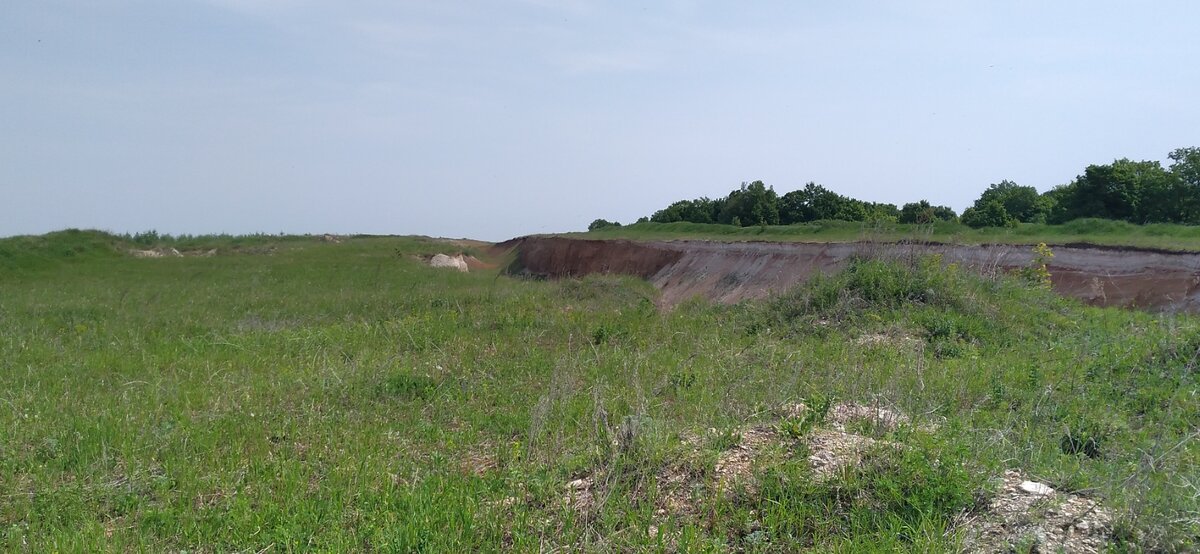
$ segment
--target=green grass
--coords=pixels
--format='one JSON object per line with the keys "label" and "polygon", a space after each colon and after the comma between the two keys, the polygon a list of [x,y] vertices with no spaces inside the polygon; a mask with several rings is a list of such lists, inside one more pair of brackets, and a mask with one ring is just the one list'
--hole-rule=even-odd
{"label": "green grass", "polygon": [[617,238],[641,240],[667,240],[698,239],[724,241],[787,241],[842,242],[862,240],[890,241],[923,240],[962,244],[1065,244],[1082,243],[1192,251],[1200,250],[1200,226],[1169,224],[1135,225],[1120,221],[1096,219],[1082,219],[1060,225],[1022,224],[1012,228],[991,228],[975,229],[956,223],[940,222],[928,225],[823,221],[785,226],[739,227],[727,225],[685,223],[640,223],[619,227],[609,227],[585,233],[568,233],[564,235],[585,238]]}
{"label": "green grass", "polygon": [[[125,256],[123,239],[93,232],[0,240],[0,481],[0,549],[19,551],[536,551],[562,547],[590,551],[952,551],[960,545],[953,523],[1006,467],[1059,487],[1100,497],[1119,514],[1122,548],[1184,551],[1200,547],[1198,357],[1200,325],[1196,318],[1084,307],[1013,279],[986,280],[924,262],[905,266],[869,260],[768,301],[724,307],[693,301],[664,314],[653,307],[654,288],[633,278],[599,277],[555,282],[518,280],[486,272],[463,274],[428,268],[413,256],[459,248],[419,238],[355,238],[336,245],[313,238],[256,239],[258,255],[140,259]],[[773,407],[813,398],[887,403],[940,426],[935,432],[906,429],[886,435],[905,448],[875,450],[858,468],[827,482],[815,480],[800,456],[783,456],[756,469],[760,484],[725,494],[698,488],[692,513],[665,518],[655,513],[668,468],[710,476],[718,452],[736,443],[736,429],[749,424],[777,424]],[[605,476],[609,494],[589,513],[564,507],[565,483],[584,476]],[[683,440],[711,428],[723,431],[698,455]],[[916,340],[862,343],[863,335],[909,336]]]}
{"label": "green grass", "polygon": [[82,231],[72,229],[39,236],[23,236],[0,238],[0,271],[9,270],[27,270],[40,269],[67,263],[91,259],[110,258],[120,256],[120,249],[123,243],[118,237],[105,233],[93,231]]}

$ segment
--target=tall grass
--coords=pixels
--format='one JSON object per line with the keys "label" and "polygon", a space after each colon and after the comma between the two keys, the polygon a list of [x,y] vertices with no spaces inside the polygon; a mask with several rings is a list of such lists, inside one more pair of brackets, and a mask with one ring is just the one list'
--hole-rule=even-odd
{"label": "tall grass", "polygon": [[[18,240],[18,262],[0,268],[0,495],[0,546],[13,551],[324,551],[669,550],[702,551],[886,550],[949,551],[960,546],[954,517],[990,494],[991,478],[1012,467],[1061,489],[1093,495],[1118,511],[1122,544],[1131,549],[1194,550],[1198,538],[1197,355],[1200,327],[1194,318],[1084,307],[1006,278],[990,280],[928,262],[861,261],[845,273],[814,281],[775,300],[727,307],[696,301],[660,313],[647,283],[619,276],[540,282],[429,269],[413,256],[447,251],[447,243],[412,238],[282,241],[260,255],[134,259],[95,236],[62,251],[63,235]],[[672,471],[707,477],[727,439],[698,447],[685,438],[773,422],[778,405],[817,397],[884,404],[938,425],[937,431],[903,430],[885,436],[906,448],[875,451],[859,469],[827,482],[812,479],[801,454],[780,453],[755,467],[760,486],[732,490],[696,487],[690,512],[659,513]],[[588,511],[564,504],[567,482],[586,477],[605,480]]]}

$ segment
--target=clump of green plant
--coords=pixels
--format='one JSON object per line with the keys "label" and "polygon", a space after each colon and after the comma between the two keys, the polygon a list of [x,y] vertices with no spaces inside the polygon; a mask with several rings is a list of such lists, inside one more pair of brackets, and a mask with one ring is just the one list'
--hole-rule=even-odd
{"label": "clump of green plant", "polygon": [[712,445],[713,449],[719,452],[728,450],[737,446],[741,441],[741,433],[736,429],[731,428],[718,431],[712,438]]}
{"label": "clump of green plant", "polygon": [[597,346],[621,341],[626,338],[629,334],[627,330],[614,323],[608,322],[601,324],[594,329],[591,334],[591,343]]}
{"label": "clump of green plant", "polygon": [[815,428],[824,423],[833,404],[833,397],[817,395],[800,405],[802,409],[798,413],[781,421],[778,426],[780,432],[794,439],[799,439],[805,437]]}
{"label": "clump of green plant", "polygon": [[865,452],[860,465],[825,480],[814,480],[803,466],[784,465],[768,470],[759,485],[762,528],[778,544],[853,548],[854,544],[890,545],[897,548],[910,549],[917,545],[933,546],[927,542],[944,540],[943,534],[955,517],[973,505],[977,484],[954,453],[944,452],[934,453],[921,448],[903,448],[880,446]]}
{"label": "clump of green plant", "polygon": [[376,394],[380,399],[407,400],[424,400],[430,398],[437,389],[437,382],[429,376],[414,374],[406,372],[401,372],[389,375],[379,382],[375,388]]}
{"label": "clump of green plant", "polygon": [[672,373],[668,376],[667,381],[670,386],[676,389],[689,389],[695,385],[698,379],[697,374],[693,371],[680,370]]}
{"label": "clump of green plant", "polygon": [[1044,242],[1036,245],[1032,250],[1034,256],[1029,265],[1021,268],[1017,271],[1017,275],[1027,282],[1036,286],[1047,288],[1051,287],[1051,275],[1048,268],[1049,263],[1055,257],[1052,251]]}
{"label": "clump of green plant", "polygon": [[1101,457],[1108,441],[1115,432],[1111,425],[1106,425],[1101,422],[1080,419],[1065,426],[1060,439],[1060,448],[1064,454],[1075,455],[1082,455],[1093,459]]}
{"label": "clump of green plant", "polygon": [[931,309],[914,312],[912,319],[924,331],[923,335],[936,357],[943,358],[957,358],[963,356],[990,334],[988,321],[974,313],[966,314],[958,312]]}
{"label": "clump of green plant", "polygon": [[820,275],[765,304],[764,320],[751,330],[767,327],[813,328],[813,324],[844,326],[859,321],[867,314],[874,314],[877,320],[890,319],[881,317],[902,308],[927,306],[941,309],[958,310],[966,306],[970,290],[962,270],[953,265],[945,266],[937,255],[903,260],[860,258],[851,260],[841,272],[831,275]]}

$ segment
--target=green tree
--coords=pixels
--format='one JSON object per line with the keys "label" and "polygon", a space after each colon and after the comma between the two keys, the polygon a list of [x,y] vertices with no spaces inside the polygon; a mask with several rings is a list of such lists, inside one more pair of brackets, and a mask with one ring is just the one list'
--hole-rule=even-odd
{"label": "green tree", "polygon": [[1182,214],[1182,222],[1190,224],[1200,224],[1200,148],[1194,147],[1176,149],[1168,155],[1172,162],[1169,169],[1179,182],[1181,189],[1180,195],[1183,199]]}
{"label": "green tree", "polygon": [[609,221],[602,219],[595,219],[588,227],[588,231],[593,231],[606,228],[621,227],[621,223],[613,221]]}
{"label": "green tree", "polygon": [[755,181],[749,184],[743,183],[740,189],[732,191],[726,198],[717,222],[731,224],[739,224],[743,226],[776,225],[780,224],[779,205],[779,199],[773,188],[768,187],[761,181]]}
{"label": "green tree", "polygon": [[854,206],[851,199],[836,193],[821,186],[810,183],[806,187],[805,191],[808,197],[808,204],[811,211],[811,221],[824,220],[836,220],[859,221],[864,220],[867,212],[860,206]]}
{"label": "green tree", "polygon": [[992,202],[998,202],[1016,222],[1045,222],[1048,212],[1048,204],[1033,186],[1022,186],[1008,180],[1003,180],[998,183],[991,184],[974,203],[973,207],[980,209]]}
{"label": "green tree", "polygon": [[1200,188],[1200,147],[1189,147],[1187,148],[1180,148],[1173,151],[1168,155],[1172,161],[1169,170],[1184,183],[1193,187]]}
{"label": "green tree", "polygon": [[714,200],[704,197],[698,199],[678,201],[661,210],[657,211],[650,217],[650,221],[665,223],[683,221],[695,223],[715,223],[723,206],[723,200]]}
{"label": "green tree", "polygon": [[951,208],[947,206],[933,206],[933,214],[935,219],[938,220],[950,222],[957,222],[959,218],[958,214]]}
{"label": "green tree", "polygon": [[961,222],[973,228],[992,227],[1013,227],[1017,222],[1007,210],[1002,203],[997,200],[993,199],[985,203],[971,207],[964,211],[961,217]]}
{"label": "green tree", "polygon": [[933,212],[933,206],[925,199],[915,203],[908,203],[903,206],[900,211],[900,215],[898,219],[899,223],[914,224],[926,224],[931,223],[935,220]]}
{"label": "green tree", "polygon": [[945,206],[933,206],[926,200],[922,200],[918,202],[905,204],[899,211],[898,222],[902,223],[919,224],[925,224],[932,223],[936,221],[957,221],[958,217],[954,210]]}
{"label": "green tree", "polygon": [[1089,217],[1122,220],[1137,224],[1167,222],[1183,222],[1190,196],[1181,178],[1164,169],[1158,161],[1135,161],[1121,159],[1106,165],[1091,165],[1070,184],[1055,191],[1056,205],[1050,221],[1059,223],[1079,218]]}
{"label": "green tree", "polygon": [[896,205],[888,203],[862,202],[866,209],[867,214],[865,221],[889,222],[896,223],[900,215],[900,210]]}
{"label": "green tree", "polygon": [[809,181],[803,189],[792,191],[782,196],[779,201],[780,221],[784,225],[824,220],[863,221],[896,221],[901,212],[894,204],[865,202],[838,194],[820,185]]}
{"label": "green tree", "polygon": [[794,190],[781,196],[779,202],[780,224],[787,225],[812,221],[811,216],[811,212],[808,207],[807,196],[803,190]]}

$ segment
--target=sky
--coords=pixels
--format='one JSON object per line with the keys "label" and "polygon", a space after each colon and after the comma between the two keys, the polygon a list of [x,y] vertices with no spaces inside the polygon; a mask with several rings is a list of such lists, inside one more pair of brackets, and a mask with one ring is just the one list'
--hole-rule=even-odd
{"label": "sky", "polygon": [[1070,181],[1087,166],[1124,158],[1164,161],[1172,149],[1200,145],[1198,2],[1008,1],[808,2],[804,1],[392,0],[388,1],[228,0],[7,0],[0,4],[0,236],[89,227],[117,232],[411,234],[501,240],[524,234],[582,230],[596,217],[628,223],[680,199],[723,196],[743,182],[762,180],[781,194],[813,182],[855,198],[899,204],[924,199],[962,211],[990,184],[1006,179],[1045,190]]}

